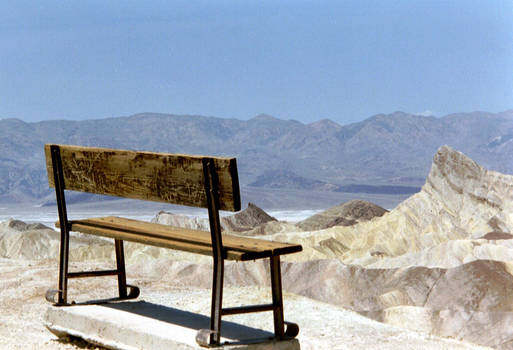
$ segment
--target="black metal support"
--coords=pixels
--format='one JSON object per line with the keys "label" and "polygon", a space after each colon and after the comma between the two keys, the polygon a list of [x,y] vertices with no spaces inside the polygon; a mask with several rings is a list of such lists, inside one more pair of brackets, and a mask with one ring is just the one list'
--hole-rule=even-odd
{"label": "black metal support", "polygon": [[126,274],[124,254],[123,240],[115,239],[115,246],[116,258],[117,270],[115,270],[118,277],[118,284],[119,298],[120,300],[133,299],[138,297],[140,293],[139,287],[134,286],[126,284]]}
{"label": "black metal support", "polygon": [[74,278],[78,278],[95,277],[112,276],[117,275],[119,274],[117,270],[103,270],[99,271],[92,271],[72,272],[68,272],[67,277],[69,278],[67,279]]}
{"label": "black metal support", "polygon": [[254,305],[226,308],[222,308],[224,266],[225,253],[223,249],[219,215],[219,190],[217,186],[218,182],[215,166],[213,159],[207,158],[203,158],[203,164],[204,176],[212,243],[213,261],[213,277],[211,310],[210,329],[202,329],[197,333],[196,340],[201,346],[214,346],[220,344],[221,334],[221,319],[222,315],[228,315],[267,311],[273,311],[274,321],[275,339],[293,338],[298,334],[299,328],[295,323],[284,322],[280,261],[279,255],[270,257],[271,282],[272,292],[272,304]]}
{"label": "black metal support", "polygon": [[[60,245],[59,281],[57,294],[58,296],[56,304],[61,305],[67,305],[67,286],[68,272],[69,250],[69,229],[64,190],[64,178],[59,146],[53,144],[50,148],[52,160],[54,180],[59,218],[61,236]],[[55,294],[55,291],[47,291],[47,299],[52,293]]]}
{"label": "black metal support", "polygon": [[211,309],[210,330],[200,330],[196,338],[198,343],[205,346],[212,345],[219,345],[221,336],[222,299],[223,293],[224,263],[224,257],[220,224],[219,211],[219,194],[217,173],[215,167],[214,160],[210,158],[204,158],[203,163],[205,190],[207,201],[213,253],[213,275],[212,296]]}
{"label": "black metal support", "polygon": [[269,311],[274,311],[275,307],[273,304],[263,304],[261,305],[253,305],[237,307],[223,308],[222,311],[222,315],[230,315],[248,313],[258,312]]}
{"label": "black metal support", "polygon": [[270,259],[271,285],[272,289],[272,299],[274,307],[273,313],[274,321],[274,330],[276,338],[283,338],[285,334],[284,327],[283,304],[282,292],[280,260],[279,256],[272,256]]}
{"label": "black metal support", "polygon": [[115,244],[116,262],[117,266],[118,284],[119,297],[122,299],[127,297],[126,274],[125,266],[124,255],[123,241],[121,240],[115,239]]}
{"label": "black metal support", "polygon": [[[126,284],[126,277],[123,246],[123,240],[115,240],[115,245],[117,266],[116,270],[91,271],[73,272],[68,272],[69,258],[69,241],[71,226],[68,220],[65,197],[65,186],[63,169],[59,145],[51,145],[50,149],[52,161],[54,181],[59,219],[60,233],[61,231],[60,243],[59,278],[57,290],[48,290],[46,293],[46,299],[54,304],[62,306],[67,305],[72,305],[68,301],[67,294],[68,278],[74,278],[95,277],[117,275],[118,279],[119,299],[130,299],[138,297],[140,291],[137,287]],[[57,300],[54,299],[57,295]]]}

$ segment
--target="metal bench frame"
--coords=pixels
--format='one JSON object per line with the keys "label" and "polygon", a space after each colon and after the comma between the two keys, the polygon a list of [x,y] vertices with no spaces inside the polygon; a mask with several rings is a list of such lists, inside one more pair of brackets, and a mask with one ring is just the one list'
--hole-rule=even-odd
{"label": "metal bench frame", "polygon": [[[297,324],[284,321],[280,261],[280,255],[270,255],[270,271],[272,295],[272,304],[266,304],[226,308],[222,308],[225,251],[223,249],[219,212],[219,194],[217,174],[213,159],[206,157],[202,159],[205,184],[205,193],[207,198],[210,229],[212,244],[213,268],[213,278],[210,325],[210,329],[202,329],[197,333],[196,340],[201,346],[215,346],[220,344],[221,336],[221,319],[223,315],[228,315],[267,311],[273,311],[275,339],[281,340],[295,337],[300,332]],[[119,298],[106,299],[102,301],[126,300],[137,298],[140,292],[138,287],[127,284],[125,266],[123,240],[114,239],[117,269],[113,270],[68,272],[69,250],[69,236],[72,227],[67,215],[63,168],[59,145],[51,145],[50,149],[53,168],[53,172],[60,227],[60,252],[58,290],[47,290],[46,299],[58,306],[66,306],[74,304],[68,302],[67,290],[68,279],[73,278],[108,276],[117,276],[118,284]]]}

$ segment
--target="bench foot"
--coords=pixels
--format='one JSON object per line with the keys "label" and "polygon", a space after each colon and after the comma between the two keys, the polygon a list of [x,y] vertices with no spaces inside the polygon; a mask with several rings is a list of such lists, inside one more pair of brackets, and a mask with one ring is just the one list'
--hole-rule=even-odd
{"label": "bench foot", "polygon": [[[126,296],[117,298],[106,299],[100,300],[96,300],[84,302],[80,302],[79,304],[95,304],[107,302],[112,301],[116,301],[133,299],[137,298],[140,294],[140,289],[136,286],[130,285],[126,285],[128,292]],[[55,289],[46,290],[45,299],[56,306],[65,306],[74,305],[76,304],[75,300],[70,303],[58,303],[58,295],[60,291]]]}
{"label": "bench foot", "polygon": [[53,303],[57,303],[56,300],[56,298],[57,294],[58,296],[59,290],[50,289],[46,291],[45,297],[47,301]]}
{"label": "bench foot", "polygon": [[299,326],[295,323],[285,321],[286,328],[285,333],[285,338],[294,338],[298,335],[299,331]]}
{"label": "bench foot", "polygon": [[198,345],[205,347],[209,347],[215,345],[210,343],[211,337],[212,334],[216,334],[219,333],[210,329],[200,329],[197,333],[195,338]]}
{"label": "bench foot", "polygon": [[69,305],[71,304],[63,303],[59,303],[58,300],[58,295],[60,291],[61,290],[50,289],[46,291],[45,298],[47,301],[55,305],[56,306],[62,306]]}
{"label": "bench foot", "polygon": [[45,299],[49,302],[53,304],[55,306],[68,306],[77,304],[73,301],[70,303],[63,303],[58,301],[58,297],[60,290],[48,289],[45,295]]}
{"label": "bench foot", "polygon": [[[214,346],[220,344],[214,344],[210,343],[211,337],[212,334],[216,334],[218,332],[208,329],[200,329],[196,335],[196,341],[200,346],[205,347],[209,347]],[[299,331],[299,327],[296,323],[290,322],[285,321],[286,329],[284,333],[284,337],[280,339],[293,339],[298,335]]]}
{"label": "bench foot", "polygon": [[133,299],[137,298],[140,294],[140,290],[137,286],[129,285],[127,283],[126,287],[130,290],[129,291],[126,298],[121,298],[124,299]]}

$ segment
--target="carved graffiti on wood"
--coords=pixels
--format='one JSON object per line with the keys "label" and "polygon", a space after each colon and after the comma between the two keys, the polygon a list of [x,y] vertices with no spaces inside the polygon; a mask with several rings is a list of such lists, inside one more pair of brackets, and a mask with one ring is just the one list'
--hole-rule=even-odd
{"label": "carved graffiti on wood", "polygon": [[[194,156],[162,153],[140,152],[73,146],[61,146],[60,151],[62,159],[65,189],[77,191],[117,196],[201,207],[207,207],[204,179],[202,156]],[[240,197],[237,171],[235,158],[208,157],[213,159],[217,173],[218,181],[220,209],[233,211],[240,210]],[[45,150],[49,183],[50,187],[54,187],[54,179],[52,173],[52,163],[49,145],[45,145]]]}

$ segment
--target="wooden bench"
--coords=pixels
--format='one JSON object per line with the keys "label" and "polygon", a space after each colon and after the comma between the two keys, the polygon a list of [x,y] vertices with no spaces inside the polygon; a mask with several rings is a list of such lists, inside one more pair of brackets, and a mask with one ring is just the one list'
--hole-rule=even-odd
{"label": "wooden bench", "polygon": [[[294,338],[300,330],[295,323],[284,322],[280,264],[280,255],[302,251],[301,245],[290,244],[221,234],[219,215],[219,210],[239,211],[241,207],[236,159],[144,152],[63,145],[45,145],[46,164],[50,188],[55,187],[59,217],[58,226],[61,232],[60,256],[58,290],[47,291],[46,299],[58,306],[73,305],[68,301],[67,288],[68,279],[73,278],[108,276],[117,276],[119,297],[108,300],[120,300],[136,298],[139,294],[139,289],[126,283],[123,241],[129,241],[213,256],[213,278],[210,329],[203,329],[198,332],[196,339],[199,344],[204,346],[219,345],[221,336],[221,316],[234,314],[265,311],[273,311],[275,339]],[[88,218],[80,220],[68,220],[65,196],[65,190],[69,190],[207,208],[210,222],[210,232],[174,227],[117,217]],[[270,304],[222,308],[224,260],[246,261],[269,257],[272,299]],[[79,232],[113,238],[116,257],[116,270],[68,272],[69,231]]]}

